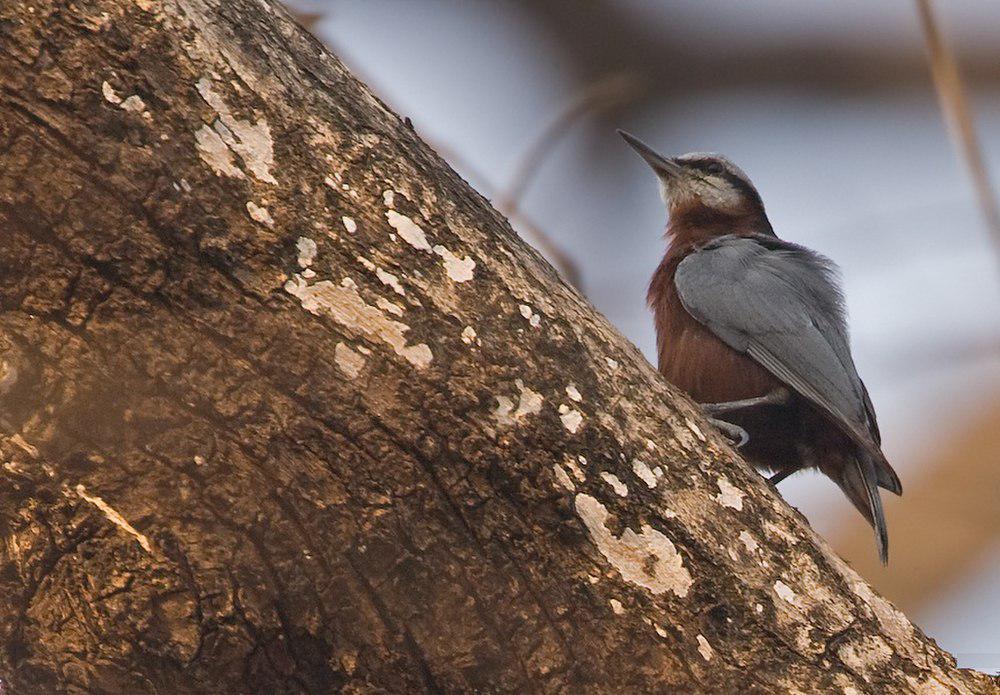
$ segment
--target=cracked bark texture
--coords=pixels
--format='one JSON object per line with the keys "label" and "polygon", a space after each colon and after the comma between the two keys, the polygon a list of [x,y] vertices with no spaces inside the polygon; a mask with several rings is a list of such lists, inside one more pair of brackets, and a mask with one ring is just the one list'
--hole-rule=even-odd
{"label": "cracked bark texture", "polygon": [[996,685],[984,675],[964,670],[845,565],[603,318],[512,233],[504,220],[338,62],[269,0],[11,0],[0,7],[0,692],[298,692],[359,691],[990,692]]}

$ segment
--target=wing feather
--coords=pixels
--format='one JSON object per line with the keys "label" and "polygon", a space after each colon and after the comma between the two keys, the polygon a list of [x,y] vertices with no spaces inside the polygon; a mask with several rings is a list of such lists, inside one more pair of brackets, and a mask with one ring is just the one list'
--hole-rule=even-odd
{"label": "wing feather", "polygon": [[880,436],[869,398],[851,357],[842,300],[832,263],[807,249],[773,237],[722,236],[680,261],[675,276],[675,284],[684,309],[732,348],[752,358],[788,386],[827,413],[845,434],[873,456],[880,485],[898,494],[900,483],[880,450]]}

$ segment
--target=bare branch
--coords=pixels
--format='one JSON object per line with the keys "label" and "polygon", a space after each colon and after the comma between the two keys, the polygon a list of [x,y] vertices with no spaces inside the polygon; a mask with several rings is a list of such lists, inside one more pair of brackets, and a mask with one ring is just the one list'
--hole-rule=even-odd
{"label": "bare branch", "polygon": [[954,55],[945,42],[933,12],[931,0],[917,0],[917,5],[926,44],[931,71],[941,107],[954,143],[970,172],[982,212],[1000,255],[1000,208],[998,208],[985,162]]}
{"label": "bare branch", "polygon": [[623,105],[635,97],[641,89],[640,81],[633,76],[625,74],[615,74],[593,82],[568,102],[534,140],[516,167],[504,192],[498,196],[496,203],[499,210],[509,216],[516,215],[519,204],[548,155],[576,122],[586,115]]}

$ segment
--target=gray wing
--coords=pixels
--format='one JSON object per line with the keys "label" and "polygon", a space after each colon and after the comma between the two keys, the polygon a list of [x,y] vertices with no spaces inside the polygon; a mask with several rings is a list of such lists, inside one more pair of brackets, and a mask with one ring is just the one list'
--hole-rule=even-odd
{"label": "gray wing", "polygon": [[878,450],[877,427],[870,415],[868,397],[851,358],[841,296],[830,261],[806,249],[775,238],[723,236],[688,256],[678,266],[674,280],[682,305],[691,315],[732,348],[749,356],[795,391],[828,413],[854,441],[865,448]]}

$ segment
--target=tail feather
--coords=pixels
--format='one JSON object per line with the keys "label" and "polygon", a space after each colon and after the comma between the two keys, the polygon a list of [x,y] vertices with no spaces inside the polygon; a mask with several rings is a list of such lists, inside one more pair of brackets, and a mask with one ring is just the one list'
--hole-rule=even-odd
{"label": "tail feather", "polygon": [[885,565],[888,560],[888,533],[878,486],[882,482],[879,471],[869,455],[864,452],[859,452],[852,462],[843,467],[839,484],[853,504],[865,517],[873,527],[880,560]]}
{"label": "tail feather", "polygon": [[901,483],[897,475],[880,450],[876,449],[877,456],[874,457],[873,467],[878,485],[898,496],[902,494],[902,488]]}

